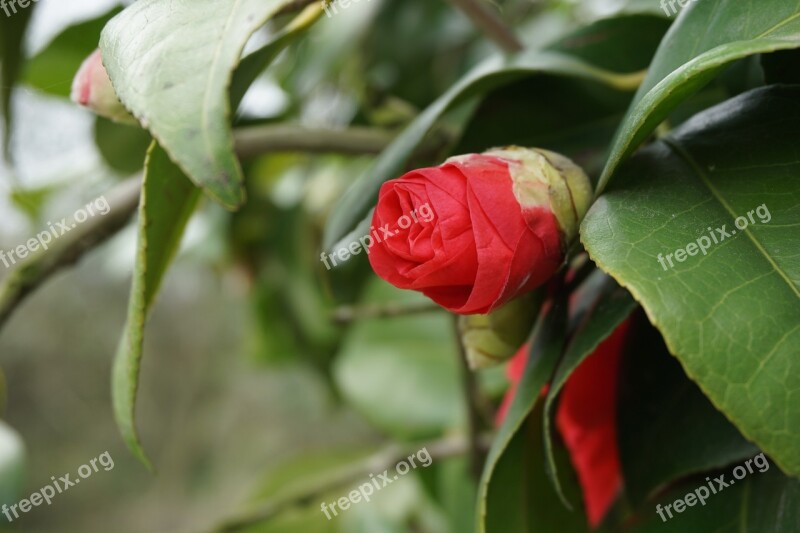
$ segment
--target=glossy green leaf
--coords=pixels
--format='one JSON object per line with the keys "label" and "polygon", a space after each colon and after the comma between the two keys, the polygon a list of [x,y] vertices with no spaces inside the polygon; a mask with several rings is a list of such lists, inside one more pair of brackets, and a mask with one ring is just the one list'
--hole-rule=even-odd
{"label": "glossy green leaf", "polygon": [[[486,96],[470,120],[454,153],[480,152],[494,146],[513,145],[541,147],[567,155],[590,175],[596,177],[605,163],[609,142],[625,114],[633,96],[631,92],[621,92],[600,83],[561,76],[542,75],[525,79],[493,91]],[[615,72],[636,72],[646,69],[662,37],[669,27],[669,20],[647,15],[631,15],[602,20],[574,32],[549,46],[549,50],[564,53]],[[520,115],[529,116],[532,120],[519,120]]]}
{"label": "glossy green leaf", "polygon": [[736,60],[752,55],[800,47],[800,5],[782,0],[706,0],[687,4],[663,41],[624,121],[616,134],[611,152],[598,187],[601,191],[621,162],[635,150],[646,139],[677,105],[696,92],[713,78],[727,65]]}
{"label": "glossy green leaf", "polygon": [[[585,517],[580,509],[573,511],[569,510],[563,505],[549,480],[544,467],[546,460],[544,445],[543,420],[544,406],[539,401],[524,423],[514,435],[496,464],[486,497],[486,521],[479,525],[479,530],[491,533],[564,533],[569,532],[582,533],[587,530]],[[557,458],[566,468],[568,464],[567,452],[563,448]],[[577,481],[570,486],[573,498],[579,499]]]}
{"label": "glossy green leaf", "polygon": [[139,233],[127,321],[122,339],[114,363],[112,379],[112,394],[115,414],[120,430],[127,445],[138,458],[149,467],[149,462],[139,440],[135,425],[135,408],[140,367],[143,350],[143,338],[146,319],[167,269],[179,246],[185,227],[198,201],[199,191],[154,141],[148,153],[139,211]]}
{"label": "glossy green leaf", "polygon": [[[670,351],[680,360],[689,376],[746,437],[773,456],[786,473],[800,474],[800,360],[796,357],[800,336],[800,258],[797,253],[800,216],[800,163],[796,147],[800,141],[800,88],[794,85],[755,90],[698,115],[663,141],[648,148],[621,169],[613,187],[592,206],[581,227],[582,240],[595,263],[626,287],[645,309],[652,323],[660,330]],[[736,220],[747,229],[735,228]]]}
{"label": "glossy green leaf", "polygon": [[97,48],[101,31],[109,20],[120,12],[122,8],[115,8],[109,12],[98,17],[69,27],[54,38],[42,51],[38,53],[27,62],[22,79],[24,83],[48,94],[63,97],[69,97],[73,79],[83,61]]}
{"label": "glossy green leaf", "polygon": [[[510,533],[530,531],[535,524],[560,515],[556,511],[568,512],[560,503],[543,507],[523,505],[527,500],[519,492],[523,488],[519,478],[521,457],[527,456],[528,450],[523,449],[529,440],[526,436],[525,421],[540,401],[542,389],[552,376],[562,351],[566,329],[566,303],[560,302],[552,307],[539,321],[535,329],[527,364],[513,400],[495,437],[487,458],[478,491],[477,517],[479,533]],[[536,457],[540,464],[531,468],[537,477],[534,481],[541,488],[540,492],[549,495],[547,501],[557,501],[557,497],[544,472],[544,451],[538,449],[543,447],[540,419],[538,426],[529,427],[539,435],[535,440],[535,448],[529,451]]]}
{"label": "glossy green leaf", "polygon": [[547,74],[591,80],[620,89],[635,87],[638,82],[637,75],[616,74],[596,67],[570,56],[555,52],[527,51],[511,58],[493,57],[478,66],[453,86],[414,120],[379,157],[367,173],[347,191],[331,215],[325,228],[323,246],[328,249],[354,230],[374,204],[381,185],[401,172],[406,161],[443,114],[460,103],[499,87],[536,74]]}
{"label": "glossy green leaf", "polygon": [[552,432],[552,422],[556,400],[568,378],[586,358],[590,356],[599,345],[604,340],[629,316],[636,306],[636,303],[627,291],[611,280],[606,281],[597,299],[586,313],[577,330],[570,340],[551,383],[545,403],[544,430],[544,439],[547,458],[547,471],[564,503],[569,505],[562,491],[554,455],[554,436]]}
{"label": "glossy green leaf", "polygon": [[701,472],[718,469],[754,456],[758,451],[708,400],[694,383],[686,376],[677,360],[670,355],[658,331],[648,323],[643,313],[637,313],[627,336],[626,349],[621,362],[621,368],[618,410],[618,441],[627,497],[633,505],[638,505],[675,480]]}
{"label": "glossy green leaf", "polygon": [[182,0],[167,2],[156,0],[140,0],[112,20],[103,31],[101,42],[105,64],[120,99],[153,135],[182,170],[211,196],[228,208],[235,208],[243,204],[242,170],[233,150],[228,88],[244,47],[251,35],[291,0]]}

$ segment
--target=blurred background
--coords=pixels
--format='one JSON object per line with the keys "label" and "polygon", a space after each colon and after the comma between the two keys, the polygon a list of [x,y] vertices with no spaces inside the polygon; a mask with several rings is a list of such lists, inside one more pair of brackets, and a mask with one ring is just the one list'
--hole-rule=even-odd
{"label": "blurred background", "polygon": [[[12,504],[108,450],[116,464],[25,515],[8,530],[74,532],[209,531],[222,522],[293,494],[313,494],[252,531],[467,532],[472,525],[471,473],[463,456],[443,459],[382,491],[374,504],[355,506],[332,522],[325,520],[318,507],[350,490],[324,490],[342,469],[355,468],[390,442],[430,442],[465,433],[464,391],[450,316],[430,310],[402,317],[352,320],[353,307],[338,308],[333,302],[354,304],[359,310],[386,303],[419,308],[420,298],[380,283],[360,261],[328,276],[319,262],[320,230],[330,207],[346,186],[366,169],[372,155],[279,153],[247,162],[249,204],[235,216],[206,201],[193,219],[178,258],[168,274],[147,329],[138,416],[143,441],[158,471],[153,476],[130,455],[119,436],[110,405],[110,368],[125,319],[135,245],[135,228],[132,224],[72,268],[56,275],[22,305],[0,333],[0,360],[7,394],[0,433],[0,497]],[[312,128],[344,129],[356,124],[395,133],[481,59],[496,51],[462,15],[445,2],[372,0],[356,3],[332,18],[323,17],[303,42],[284,53],[250,91],[237,115],[238,124],[290,122]],[[28,60],[13,94],[9,155],[0,166],[0,249],[9,250],[140,170],[147,139],[137,129],[111,124],[72,104],[66,97],[79,62],[95,48],[103,24],[121,5],[113,0],[40,0],[33,8],[24,46]],[[512,0],[496,2],[523,41],[534,46],[547,43],[570,29],[624,9],[657,11],[657,2],[602,0],[540,1]],[[479,375],[487,400],[497,402],[507,385],[501,369]],[[432,145],[457,135],[462,110],[451,114],[435,133]],[[269,35],[269,27],[251,43],[254,47]],[[0,278],[9,274],[0,264]]]}

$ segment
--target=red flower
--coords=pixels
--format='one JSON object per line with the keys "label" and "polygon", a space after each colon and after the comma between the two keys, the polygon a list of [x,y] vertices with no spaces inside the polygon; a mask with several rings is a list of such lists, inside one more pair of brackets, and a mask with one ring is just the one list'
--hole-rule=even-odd
{"label": "red flower", "polygon": [[[440,166],[415,170],[382,185],[372,222],[376,238],[369,257],[372,267],[379,276],[400,288],[420,291],[445,308],[458,314],[486,314],[513,298],[542,284],[552,276],[563,262],[566,244],[574,235],[591,198],[591,188],[586,174],[566,158],[548,151],[510,148],[452,158]],[[426,220],[414,215],[424,209],[435,215]]]}

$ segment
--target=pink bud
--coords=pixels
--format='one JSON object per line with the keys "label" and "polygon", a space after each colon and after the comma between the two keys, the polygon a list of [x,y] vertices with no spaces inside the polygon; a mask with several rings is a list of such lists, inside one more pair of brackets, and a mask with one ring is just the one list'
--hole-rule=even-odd
{"label": "pink bud", "polygon": [[130,115],[121,103],[112,85],[102,61],[101,51],[97,48],[82,64],[73,81],[71,98],[75,103],[88,108],[97,114],[118,122],[137,123],[134,117]]}

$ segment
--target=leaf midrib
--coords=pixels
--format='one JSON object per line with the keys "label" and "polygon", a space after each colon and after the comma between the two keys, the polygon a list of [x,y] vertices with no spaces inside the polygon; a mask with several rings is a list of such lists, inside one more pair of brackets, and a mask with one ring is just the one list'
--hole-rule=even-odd
{"label": "leaf midrib", "polygon": [[754,38],[757,39],[763,38],[767,36],[782,27],[788,24],[794,20],[800,17],[800,11],[777,24],[771,28],[767,30]]}
{"label": "leaf midrib", "polygon": [[[739,216],[725,199],[717,188],[713,184],[702,168],[695,160],[685,147],[679,141],[673,137],[666,137],[662,139],[665,143],[669,147],[694,170],[697,175],[710,191],[712,195],[722,206],[731,217],[735,219]],[[741,230],[750,240],[757,249],[772,267],[791,289],[800,300],[800,289],[791,280],[788,275],[774,260],[767,252],[763,245],[758,241],[748,225],[745,229]]]}
{"label": "leaf midrib", "polygon": [[214,80],[222,50],[225,45],[225,38],[235,13],[241,3],[241,0],[236,0],[231,8],[224,27],[214,53],[214,57],[208,75],[204,92],[202,121],[203,137],[207,153],[213,153],[211,141],[209,134],[210,129],[208,123],[210,112],[209,113],[210,103],[211,87]]}

